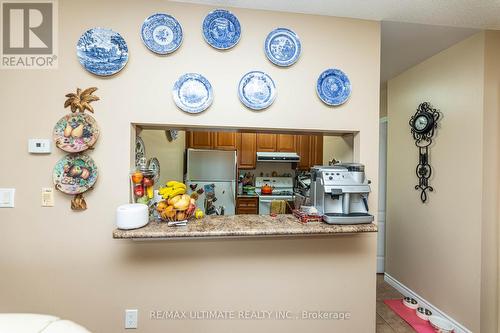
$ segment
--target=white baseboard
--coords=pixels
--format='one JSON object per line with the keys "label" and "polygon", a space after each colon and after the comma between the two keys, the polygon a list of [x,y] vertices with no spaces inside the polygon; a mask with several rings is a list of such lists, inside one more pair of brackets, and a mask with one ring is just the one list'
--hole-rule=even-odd
{"label": "white baseboard", "polygon": [[416,293],[387,273],[384,273],[384,281],[393,287],[405,296],[411,297],[417,300],[421,306],[425,307],[432,311],[433,315],[437,315],[442,317],[450,321],[455,327],[454,333],[472,333],[472,332],[452,318],[427,301]]}

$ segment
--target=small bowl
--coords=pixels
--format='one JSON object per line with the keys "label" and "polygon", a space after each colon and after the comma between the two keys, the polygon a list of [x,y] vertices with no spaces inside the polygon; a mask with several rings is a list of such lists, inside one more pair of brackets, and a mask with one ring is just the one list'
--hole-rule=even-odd
{"label": "small bowl", "polygon": [[429,317],[429,321],[431,325],[436,331],[438,333],[450,333],[454,332],[454,327],[452,323],[445,319],[441,317],[433,315]]}
{"label": "small bowl", "polygon": [[429,316],[432,316],[432,311],[428,310],[427,308],[419,307],[418,306],[416,313],[417,316],[422,319],[426,321],[430,320],[429,319]]}
{"label": "small bowl", "polygon": [[410,297],[404,297],[403,300],[403,304],[407,307],[414,310],[418,308],[419,306],[418,301]]}

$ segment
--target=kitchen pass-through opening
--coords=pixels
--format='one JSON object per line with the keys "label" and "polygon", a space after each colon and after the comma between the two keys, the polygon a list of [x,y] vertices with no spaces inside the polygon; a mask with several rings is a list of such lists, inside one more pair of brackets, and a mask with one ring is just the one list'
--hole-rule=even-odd
{"label": "kitchen pass-through opening", "polygon": [[[356,132],[348,132],[340,133],[292,130],[212,128],[142,124],[133,124],[131,134],[131,170],[145,166],[157,172],[155,191],[171,180],[186,183],[189,192],[198,192],[196,207],[202,207],[206,215],[260,214],[267,215],[272,212],[290,213],[298,202],[305,203],[310,199],[311,170],[312,166],[326,166],[338,163],[349,163],[357,161]],[[135,198],[131,189],[131,201]]]}

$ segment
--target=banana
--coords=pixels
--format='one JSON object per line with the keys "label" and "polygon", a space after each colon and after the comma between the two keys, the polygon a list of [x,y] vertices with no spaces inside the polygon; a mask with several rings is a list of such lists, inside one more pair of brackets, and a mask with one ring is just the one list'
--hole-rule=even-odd
{"label": "banana", "polygon": [[186,189],[186,185],[183,183],[175,181],[170,181],[166,183],[166,186],[169,187],[178,188],[182,188]]}
{"label": "banana", "polygon": [[173,188],[175,189],[171,192],[170,196],[173,197],[174,197],[178,195],[184,195],[186,193],[186,189],[182,188]]}

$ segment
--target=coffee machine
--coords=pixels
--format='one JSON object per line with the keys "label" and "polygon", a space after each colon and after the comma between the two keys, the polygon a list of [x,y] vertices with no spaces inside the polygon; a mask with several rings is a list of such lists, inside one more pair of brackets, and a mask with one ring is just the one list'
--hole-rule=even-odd
{"label": "coffee machine", "polygon": [[312,178],[311,181],[311,189],[312,203],[323,217],[323,221],[329,224],[356,224],[371,223],[374,219],[373,215],[369,214],[368,203],[368,195],[370,191],[369,181],[365,178],[364,165],[356,163],[343,163],[330,166],[316,166],[311,169]]}

